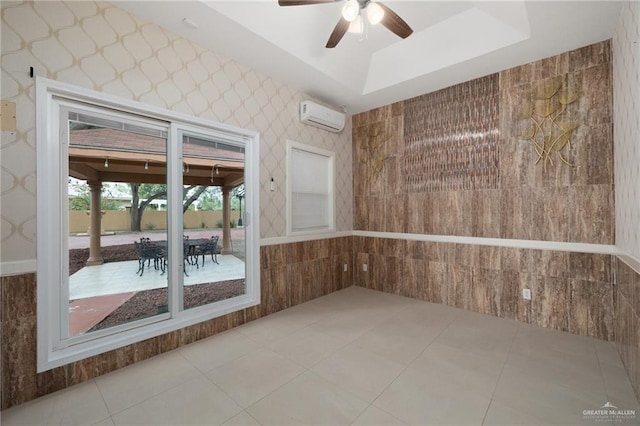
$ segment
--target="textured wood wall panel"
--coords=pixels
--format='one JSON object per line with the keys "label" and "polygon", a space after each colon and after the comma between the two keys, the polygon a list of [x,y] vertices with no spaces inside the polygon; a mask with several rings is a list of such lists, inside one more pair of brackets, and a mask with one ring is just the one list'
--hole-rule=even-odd
{"label": "textured wood wall panel", "polygon": [[615,265],[617,285],[615,317],[616,325],[616,344],[636,395],[640,400],[640,274],[630,267],[620,259],[616,259]]}
{"label": "textured wood wall panel", "polygon": [[[363,287],[482,313],[605,340],[614,341],[615,335],[612,256],[608,255],[562,252],[556,251],[403,240],[367,237],[354,237],[355,273],[355,284]],[[522,299],[523,288],[531,288],[532,300],[528,301]],[[363,271],[363,263],[368,265],[367,272]]]}
{"label": "textured wood wall panel", "polygon": [[499,183],[499,83],[498,74],[493,74],[488,76],[408,100],[404,102],[404,163],[406,187],[409,192],[425,192],[497,188]]}
{"label": "textured wood wall panel", "polygon": [[[614,235],[612,95],[611,42],[605,41],[427,94],[359,114],[353,117],[354,226],[357,230],[608,244],[612,244]],[[580,124],[573,133],[570,146],[562,152],[572,167],[555,162],[544,169],[542,164],[535,164],[537,155],[530,141],[522,140],[523,121],[516,113],[523,99],[557,80],[580,90],[580,97],[567,107]]]}

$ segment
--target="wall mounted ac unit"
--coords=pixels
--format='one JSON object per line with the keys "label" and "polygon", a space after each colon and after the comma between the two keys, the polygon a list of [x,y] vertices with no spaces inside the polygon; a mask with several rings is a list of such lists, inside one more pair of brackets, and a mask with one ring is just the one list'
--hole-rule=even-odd
{"label": "wall mounted ac unit", "polygon": [[340,132],[345,127],[345,114],[326,107],[312,101],[303,101],[300,105],[300,120],[302,123],[321,128],[328,131],[335,132]]}

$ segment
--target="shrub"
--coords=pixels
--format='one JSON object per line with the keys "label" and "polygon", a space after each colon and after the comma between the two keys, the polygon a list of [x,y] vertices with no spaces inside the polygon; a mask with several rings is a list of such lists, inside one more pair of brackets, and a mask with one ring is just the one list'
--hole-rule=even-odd
{"label": "shrub", "polygon": [[222,220],[218,220],[216,223],[216,228],[221,228],[223,227],[223,223]]}
{"label": "shrub", "polygon": [[231,228],[235,228],[236,226],[236,222],[235,220],[231,220],[230,222],[230,226]]}

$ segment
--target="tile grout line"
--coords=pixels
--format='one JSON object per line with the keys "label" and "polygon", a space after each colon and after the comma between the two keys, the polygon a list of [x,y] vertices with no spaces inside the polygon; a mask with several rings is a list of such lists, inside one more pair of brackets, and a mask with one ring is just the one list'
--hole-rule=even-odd
{"label": "tile grout line", "polygon": [[[194,377],[180,381],[174,385],[160,392],[155,393],[133,405],[127,407],[115,412],[112,412],[105,400],[105,405],[106,405],[112,419],[113,421],[113,416],[120,414],[127,410],[137,406],[149,400],[165,393],[178,387],[194,380],[198,378],[198,376],[194,376]],[[201,373],[199,369],[192,365],[189,361],[185,359],[188,365],[192,367],[197,373]],[[159,355],[169,354],[173,352],[177,352],[179,348],[177,348]],[[119,369],[111,372],[106,375],[110,374],[123,371]],[[156,357],[151,357],[140,362],[152,360]],[[136,363],[126,366],[129,367],[136,366],[140,363]],[[96,379],[94,379],[99,390],[100,390]],[[184,356],[180,355],[184,360]],[[101,396],[104,398],[101,391]],[[105,377],[105,375],[99,377]]]}
{"label": "tile grout line", "polygon": [[414,361],[427,351],[432,344],[447,330],[455,323],[458,318],[458,312],[456,315],[447,326],[442,329],[440,333],[429,342],[427,346],[410,361],[387,386],[383,389],[378,394],[369,405],[360,415],[369,408],[373,407],[381,410],[395,418],[396,417],[382,408],[373,405],[385,391],[396,382],[399,377],[412,365]]}
{"label": "tile grout line", "polygon": [[[303,365],[277,353],[270,348],[267,344],[260,342],[239,330],[236,331],[240,334],[260,346],[253,351],[266,349],[277,356],[302,368],[302,371],[290,379],[252,403],[248,406],[246,408],[241,405],[225,391],[213,381],[213,379],[206,374],[202,374],[217,387],[244,411],[257,421],[249,412],[248,409],[291,382],[306,372],[310,371],[310,369]],[[293,334],[312,324],[321,320],[316,320],[302,327],[296,329],[282,337],[283,338],[289,337]],[[269,317],[268,315],[251,322],[255,324],[261,319]],[[241,358],[249,354],[245,354],[233,359],[236,360]],[[278,312],[284,312],[287,309],[284,309]],[[296,305],[297,307],[304,304]]]}
{"label": "tile grout line", "polygon": [[[244,414],[245,413],[251,418],[258,424],[262,425],[258,419],[257,419],[248,412],[247,409],[243,409]],[[239,412],[238,414],[240,414]],[[227,421],[228,423],[228,420]]]}
{"label": "tile grout line", "polygon": [[608,387],[607,387],[602,368],[602,363],[597,349],[595,340],[592,337],[592,342],[596,357],[598,361],[598,368],[600,373],[600,377],[602,382],[604,393],[607,399],[607,402],[611,401],[611,397],[609,394]]}
{"label": "tile grout line", "polygon": [[[320,379],[332,385],[337,386],[330,381],[324,378],[311,369],[321,362],[331,357],[337,352],[354,343],[357,338],[350,341],[345,342],[341,347],[337,349],[332,353],[323,358],[312,366],[308,368],[288,358],[277,353],[266,346],[265,347],[272,352],[286,360],[291,362],[304,368],[302,372],[261,398],[253,403],[248,407],[245,410],[253,406],[258,403],[262,400],[283,387],[291,382],[303,374],[308,372],[316,376]],[[366,406],[363,411],[356,416],[353,421],[354,421],[368,409],[379,396],[386,388],[377,396],[373,401]],[[338,386],[341,390],[348,393],[352,395],[357,399],[364,402],[361,398],[349,390],[343,388]],[[393,315],[389,318],[392,318],[400,314],[404,309],[402,309],[395,315]],[[401,374],[407,368],[405,367],[392,382]],[[376,326],[374,324],[372,327],[368,328],[365,332],[370,330]],[[319,322],[321,320],[317,320],[307,325]],[[329,334],[322,332],[318,332],[320,333],[331,336]],[[303,328],[296,330],[297,331],[301,330]]]}
{"label": "tile grout line", "polygon": [[[182,353],[183,349],[187,348],[191,345],[196,345],[206,340],[227,332],[234,329],[227,330],[227,331],[213,335],[207,338],[196,341],[184,346],[179,347],[169,352],[176,351],[192,366],[201,373],[205,376],[213,370],[220,367],[225,364],[236,360],[245,356],[249,354],[250,352],[245,353],[237,356],[224,362],[224,363],[214,367],[206,371],[202,370],[192,362]],[[257,344],[259,346],[255,350],[266,348],[261,343],[256,341],[241,333],[240,334],[244,337],[248,339],[252,342]]]}
{"label": "tile grout line", "polygon": [[[270,351],[288,361],[292,362],[297,365],[302,367],[304,370],[300,373],[269,393],[253,403],[248,407],[245,410],[253,406],[265,398],[291,382],[303,374],[308,372],[315,375],[322,380],[330,384],[334,384],[311,370],[321,362],[329,358],[337,352],[351,344],[353,344],[356,339],[346,342],[339,348],[335,350],[332,354],[326,356],[309,368],[285,357],[270,349],[269,347],[265,346]],[[289,334],[290,335],[312,324],[314,324],[320,321],[320,318]],[[357,399],[362,401],[362,399],[348,390],[339,387],[344,391],[352,395]],[[358,417],[372,405],[370,403],[354,420]],[[329,334],[322,332],[318,332],[329,336]],[[374,327],[374,326],[366,330],[367,331]]]}
{"label": "tile grout line", "polygon": [[[388,385],[384,387],[366,407],[358,415],[351,423],[352,424],[365,412],[372,407],[380,410],[392,417],[396,419],[398,418],[385,410],[379,407],[373,405],[378,398],[405,372],[409,367],[413,361],[423,353],[428,347],[431,343],[428,344],[427,347],[412,359],[396,376]],[[403,309],[399,311],[396,315],[392,315],[389,319],[395,318],[409,308],[408,306]],[[370,352],[376,355],[380,356],[385,359],[388,359],[377,354],[374,352]],[[398,420],[404,424],[405,422],[399,419]],[[449,324],[445,329],[451,325]],[[435,338],[431,341],[435,340]]]}
{"label": "tile grout line", "polygon": [[[221,424],[223,424],[227,422],[242,412],[246,412],[246,408],[241,405],[234,399],[221,387],[216,383],[213,380],[207,373],[200,370],[194,365],[194,368],[200,372],[203,378],[209,382],[232,401],[239,407],[241,408],[241,411],[224,420]],[[244,356],[248,355],[248,353],[237,357],[229,361],[230,362],[234,361]],[[264,348],[262,347],[258,347],[256,350]],[[186,359],[186,358],[182,353],[181,356]],[[186,360],[192,365],[193,365],[188,359]],[[216,368],[220,367],[219,365],[218,367],[214,367],[211,371]],[[249,338],[248,335],[244,337]],[[198,343],[197,341],[192,343]],[[248,416],[250,414],[247,412]],[[176,349],[179,350],[180,348]]]}
{"label": "tile grout line", "polygon": [[493,404],[494,400],[495,393],[497,389],[501,379],[502,375],[507,364],[508,358],[511,353],[517,337],[520,332],[521,325],[518,321],[514,321],[517,327],[516,332],[513,337],[509,349],[507,353],[500,372],[496,381],[493,391],[491,395],[489,404],[486,409],[481,423],[483,425],[485,424],[486,418],[492,404]]}
{"label": "tile grout line", "polygon": [[[245,408],[241,406],[243,410],[250,414],[247,410],[283,387],[310,370],[303,366],[280,355],[268,348],[267,349],[285,360],[303,368],[301,372],[266,394],[262,397],[255,401]],[[229,397],[240,406],[230,395]]]}
{"label": "tile grout line", "polygon": [[[209,382],[238,406],[241,408],[241,411],[224,420],[221,424],[224,424],[238,415],[243,411],[258,423],[262,424],[246,410],[254,404],[252,404],[248,407],[244,407],[230,395],[209,376],[207,372],[203,372],[194,365],[181,353],[179,354],[192,366],[201,373],[202,377]],[[265,349],[270,350],[268,347],[252,339],[248,336],[242,333],[238,333],[260,346],[247,353],[236,357],[208,371],[209,372],[226,364],[235,361],[256,351]],[[270,394],[280,388],[280,387],[269,393]],[[176,349],[179,353],[181,348]],[[274,352],[276,355],[281,356],[280,355]],[[192,343],[199,343],[197,341]],[[255,405],[259,400],[254,403]]]}
{"label": "tile grout line", "polygon": [[[232,401],[239,407],[241,408],[241,411],[224,420],[221,424],[223,424],[227,422],[238,415],[242,412],[246,412],[246,408],[243,407],[234,399],[223,389],[213,381],[214,380],[207,375],[208,374],[203,374],[203,378],[209,382]],[[250,415],[248,412],[246,413]]]}
{"label": "tile grout line", "polygon": [[109,414],[108,418],[110,419],[113,424],[115,424],[111,411],[102,392],[102,391],[98,385],[96,378],[92,379],[92,380],[98,391],[106,409]]}

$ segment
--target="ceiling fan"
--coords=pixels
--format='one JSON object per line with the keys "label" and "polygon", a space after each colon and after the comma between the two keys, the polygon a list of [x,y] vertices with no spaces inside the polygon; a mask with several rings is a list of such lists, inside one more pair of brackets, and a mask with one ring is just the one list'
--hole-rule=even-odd
{"label": "ceiling fan", "polygon": [[[328,48],[333,48],[338,44],[345,34],[351,27],[354,32],[361,32],[366,24],[364,16],[369,24],[374,25],[380,23],[388,29],[403,39],[411,35],[413,31],[407,23],[389,8],[381,3],[370,0],[348,0],[342,8],[342,16],[335,27],[329,38],[325,47]],[[293,6],[331,3],[343,0],[278,0],[279,6]]]}

